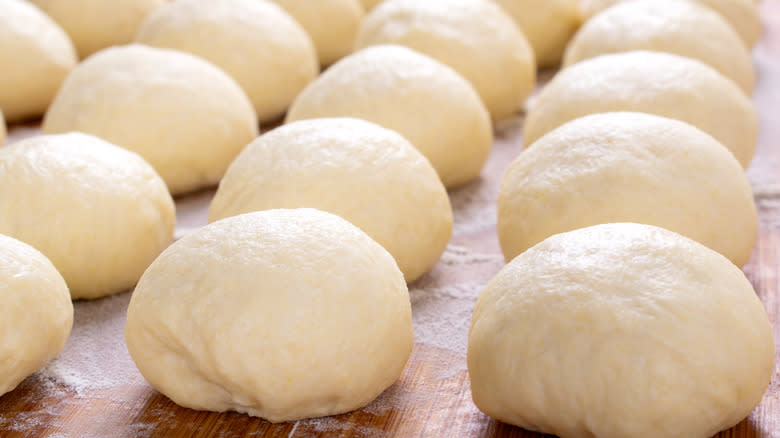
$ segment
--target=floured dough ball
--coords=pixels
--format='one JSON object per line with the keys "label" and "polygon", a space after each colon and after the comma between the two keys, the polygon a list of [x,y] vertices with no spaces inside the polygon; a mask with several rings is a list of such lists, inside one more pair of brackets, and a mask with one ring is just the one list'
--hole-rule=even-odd
{"label": "floured dough ball", "polygon": [[319,0],[315,2],[308,0],[273,0],[297,20],[311,37],[321,65],[329,65],[352,52],[355,39],[360,23],[364,15],[364,10],[359,0]]}
{"label": "floured dough ball", "polygon": [[65,32],[52,20],[36,7],[25,1],[19,0],[3,0],[0,16],[0,66],[0,108],[10,123],[43,115],[64,79],[77,63],[75,49]]}
{"label": "floured dough ball", "polygon": [[83,132],[95,135],[139,154],[149,162],[163,178],[174,195],[217,184],[229,164],[248,143],[258,135],[257,117],[247,96],[233,79],[210,63],[187,53],[138,45],[130,45],[104,50],[81,63],[66,80],[45,117],[42,128],[45,133]]}
{"label": "floured dough ball", "polygon": [[96,298],[124,291],[132,287],[152,260],[171,242],[175,223],[174,204],[163,182],[150,165],[137,155],[92,136],[74,133],[70,134],[32,137],[0,150],[0,232],[32,245],[48,257],[66,280],[73,298]]}
{"label": "floured dough ball", "polygon": [[534,50],[536,62],[539,67],[551,67],[557,65],[561,60],[565,47],[580,25],[579,0],[546,0],[541,2],[537,0],[495,0],[515,21],[520,27]]}
{"label": "floured dough ball", "polygon": [[[746,46],[753,47],[759,39],[762,29],[761,21],[758,9],[752,0],[694,0],[705,5],[716,11],[726,19],[733,27],[740,36]],[[588,20],[598,13],[614,4],[627,0],[580,0],[581,14],[584,20]],[[688,0],[676,0],[679,1],[690,1]]]}
{"label": "floured dough ball", "polygon": [[674,0],[640,0],[620,3],[607,9],[587,22],[568,46],[563,62],[564,66],[604,54],[640,50],[650,50],[672,53],[700,60],[734,81],[748,94],[752,93],[755,81],[755,74],[750,53],[734,29],[716,12],[698,3]]}
{"label": "floured dough ball", "polygon": [[139,32],[137,41],[152,46],[168,48],[189,52],[212,62],[229,74],[240,84],[251,100],[259,119],[263,121],[275,118],[283,113],[295,97],[318,73],[319,67],[315,50],[311,39],[296,20],[274,3],[263,0],[178,0],[167,5],[148,18]]}
{"label": "floured dough ball", "polygon": [[481,294],[474,310],[468,345],[468,365],[473,400],[479,409],[491,417],[517,426],[566,438],[583,437],[616,438],[707,438],[742,421],[760,401],[773,374],[774,346],[771,327],[762,305],[742,271],[719,254],[683,236],[652,226],[624,223],[601,225],[552,236],[514,259],[493,278]]}
{"label": "floured dough ball", "polygon": [[253,211],[280,208],[312,207],[341,216],[364,231],[392,254],[407,281],[411,282],[430,269],[439,259],[452,235],[453,218],[447,192],[429,162],[401,135],[372,123],[350,118],[299,120],[263,135],[248,146],[229,168],[217,191],[209,212],[210,221]]}
{"label": "floured dough ball", "polygon": [[23,379],[37,371],[61,352],[71,331],[73,319],[73,307],[66,283],[49,260],[37,250],[15,239],[0,234],[0,320],[0,396],[14,389]]}
{"label": "floured dough ball", "polygon": [[511,164],[502,182],[498,202],[498,232],[502,249],[508,261],[550,235],[600,223],[635,222],[661,226],[691,238],[723,254],[738,266],[748,263],[757,236],[758,220],[750,184],[739,164],[728,150],[707,134],[683,122],[641,113],[603,113],[584,117],[563,125],[537,141]]}
{"label": "floured dough ball", "polygon": [[182,406],[213,411],[234,410],[276,422],[344,413],[363,407],[398,379],[413,346],[410,299],[404,279],[390,254],[358,228],[334,215],[311,209],[259,211],[222,220],[191,233],[172,245],[150,266],[136,288],[129,306],[125,333],[128,349],[138,368],[151,385]]}
{"label": "floured dough ball", "polygon": [[142,22],[147,16],[158,8],[167,3],[166,0],[31,0],[63,27],[72,40],[79,55],[82,59],[102,49],[112,46],[126,44],[132,42]]}
{"label": "floured dough ball", "polygon": [[690,58],[659,52],[634,51],[600,56],[573,65],[559,72],[541,92],[527,115],[523,133],[525,144],[530,145],[543,135],[566,122],[588,114],[615,111],[633,111],[649,113],[684,121],[706,132],[730,149],[743,167],[748,167],[754,155],[758,137],[758,123],[756,111],[751,101],[735,83],[702,62]]}
{"label": "floured dough ball", "polygon": [[472,83],[488,109],[494,121],[505,119],[520,111],[535,85],[536,66],[533,51],[525,36],[510,16],[491,0],[385,0],[368,14],[363,21],[356,43],[357,48],[380,44],[401,44],[428,55],[450,66]]}
{"label": "floured dough ball", "polygon": [[345,58],[328,69],[298,96],[287,114],[286,122],[323,117],[355,117],[368,120],[398,132],[411,142],[433,165],[446,187],[456,187],[477,178],[489,154],[493,139],[490,115],[471,84],[449,67],[429,57],[400,46],[384,45],[361,50]]}

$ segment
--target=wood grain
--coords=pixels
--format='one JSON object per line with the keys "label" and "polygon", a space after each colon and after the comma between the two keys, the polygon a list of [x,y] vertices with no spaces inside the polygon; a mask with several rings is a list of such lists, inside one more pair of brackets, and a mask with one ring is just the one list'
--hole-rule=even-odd
{"label": "wood grain", "polygon": [[[186,437],[309,436],[496,437],[517,437],[530,438],[543,436],[492,420],[478,411],[471,401],[468,380],[463,358],[450,352],[422,345],[416,345],[411,358],[399,381],[366,409],[330,418],[280,424],[273,424],[241,414],[202,412],[179,407],[144,383],[129,383],[123,387],[82,393],[34,374],[16,389],[0,398],[0,435],[11,437],[99,437],[154,436]],[[754,180],[761,220],[760,233],[752,258],[745,271],[767,309],[776,339],[780,339],[780,169],[780,49],[780,1],[766,0],[761,7],[766,30],[756,56],[775,60],[773,64],[758,62],[758,85],[755,99],[762,119],[761,138],[757,156],[749,173]],[[719,434],[718,438],[780,437],[780,376],[777,371],[762,402],[749,417],[735,427]],[[492,157],[480,180],[460,190],[468,191],[481,184],[496,184],[507,164],[522,149],[519,123],[504,128],[498,136]],[[484,253],[499,254],[495,229],[460,234],[454,243]],[[478,272],[449,268],[441,262],[428,277],[472,278],[485,282],[501,267],[497,265]],[[11,128],[11,138],[16,139],[37,133],[33,124]],[[183,206],[202,195],[177,200]],[[457,364],[449,374],[446,364]]]}

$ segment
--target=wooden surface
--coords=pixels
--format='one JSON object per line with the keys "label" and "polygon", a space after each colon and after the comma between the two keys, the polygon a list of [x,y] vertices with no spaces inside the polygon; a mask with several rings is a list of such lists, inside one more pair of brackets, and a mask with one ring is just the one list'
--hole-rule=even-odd
{"label": "wooden surface", "polygon": [[[478,411],[471,401],[464,357],[448,350],[417,344],[410,360],[399,381],[366,409],[335,417],[274,425],[242,414],[200,412],[179,407],[140,380],[115,387],[82,391],[33,375],[12,392],[0,397],[0,436],[105,437],[143,436],[208,436],[231,437],[258,436],[347,436],[539,437],[543,436],[494,421]],[[780,194],[780,27],[780,1],[765,0],[762,9],[766,29],[764,38],[755,51],[758,79],[755,101],[760,113],[762,125],[758,154],[748,173],[753,183],[761,218],[760,234],[752,258],[745,271],[765,305],[774,329],[775,338],[780,339]],[[780,437],[780,379],[777,372],[762,402],[746,420],[717,437]],[[520,124],[516,123],[500,129],[492,156],[480,180],[451,194],[455,197],[467,198],[481,187],[493,190],[508,162],[521,151]],[[444,260],[417,283],[425,285],[470,280],[485,283],[502,265],[494,260],[472,267],[450,266]],[[451,245],[485,254],[500,254],[494,227],[490,228],[457,233]],[[180,213],[180,225],[184,228],[198,226],[209,192],[177,200]],[[11,127],[11,138],[16,139],[36,133],[35,125]]]}

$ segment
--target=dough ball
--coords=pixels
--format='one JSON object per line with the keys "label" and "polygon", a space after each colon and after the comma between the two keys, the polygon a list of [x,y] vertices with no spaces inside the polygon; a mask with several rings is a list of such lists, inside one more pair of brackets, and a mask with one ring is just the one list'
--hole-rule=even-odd
{"label": "dough ball", "polygon": [[273,130],[252,142],[232,164],[221,183],[210,208],[209,221],[254,211],[281,208],[312,207],[338,215],[359,227],[392,254],[407,281],[411,282],[430,269],[439,259],[452,235],[453,217],[447,193],[432,166],[407,140],[395,132],[358,119],[337,118],[298,121]]}
{"label": "dough ball", "polygon": [[10,237],[0,235],[0,299],[2,303],[0,307],[0,396],[14,389],[21,381],[41,368],[61,352],[71,331],[73,319],[73,307],[66,283],[49,260],[42,254],[30,246]]}
{"label": "dough ball", "polygon": [[380,44],[401,44],[428,55],[450,66],[472,83],[495,121],[507,118],[521,110],[526,99],[535,87],[536,69],[534,55],[528,41],[511,17],[496,4],[489,0],[385,0],[366,16],[361,26],[356,43],[357,48]]}
{"label": "dough ball", "polygon": [[573,65],[559,72],[541,92],[527,116],[524,126],[524,142],[529,146],[543,135],[566,122],[588,114],[615,111],[638,111],[685,121],[708,133],[731,150],[743,167],[748,167],[754,155],[758,138],[758,123],[756,111],[751,101],[735,83],[700,61],[667,53],[643,51],[634,51],[600,56]]}
{"label": "dough ball", "polygon": [[580,25],[579,0],[547,0],[543,1],[535,0],[495,0],[516,22],[527,38],[534,51],[536,62],[539,67],[552,67],[560,63],[565,47]]}
{"label": "dough ball", "polygon": [[73,41],[80,58],[84,58],[102,49],[112,46],[126,44],[132,42],[140,25],[149,14],[168,2],[166,0],[31,0],[63,27]]}
{"label": "dough ball", "polygon": [[364,15],[364,10],[359,0],[319,0],[315,2],[308,0],[273,0],[297,20],[311,37],[321,65],[329,65],[352,52],[355,39],[360,23]]}
{"label": "dough ball", "polygon": [[[753,47],[756,43],[761,35],[762,29],[761,21],[758,9],[752,0],[694,0],[699,3],[703,4],[718,12],[725,19],[730,23],[742,39],[746,46]],[[580,0],[581,8],[581,14],[584,20],[588,20],[598,13],[612,5],[627,0]]]}
{"label": "dough ball", "polygon": [[175,223],[174,204],[163,182],[150,165],[137,155],[92,136],[73,133],[61,135],[40,136],[27,139],[0,150],[0,233],[15,237],[42,251],[54,264],[67,282],[72,298],[96,298],[124,291],[132,287],[152,260],[171,242]]}
{"label": "dough ball", "polygon": [[615,222],[638,222],[664,227],[693,239],[721,253],[740,267],[748,262],[757,236],[758,220],[750,184],[739,164],[728,150],[707,134],[683,122],[641,113],[603,113],[584,117],[563,125],[540,139],[513,162],[502,181],[498,202],[498,233],[504,255],[508,261],[550,235],[596,224]]}
{"label": "dough ball", "polygon": [[446,187],[456,187],[477,178],[490,152],[493,136],[489,113],[471,84],[449,67],[429,57],[400,46],[384,45],[360,50],[330,67],[298,96],[287,114],[286,122],[322,117],[355,117],[368,120],[398,132],[410,141],[433,165]]}
{"label": "dough ball", "polygon": [[81,63],[66,80],[45,117],[42,128],[46,134],[79,131],[92,134],[138,153],[150,163],[162,177],[173,194],[180,194],[216,184],[229,164],[248,143],[258,135],[257,117],[250,102],[237,83],[217,67],[197,57],[181,52],[138,45],[130,45],[104,50]]}
{"label": "dough ball", "polygon": [[344,413],[364,406],[397,380],[411,352],[413,341],[410,300],[404,279],[390,254],[359,229],[337,216],[311,209],[273,210],[246,214],[215,222],[190,234],[173,244],[150,266],[136,288],[129,306],[125,335],[130,355],[151,385],[183,407],[217,411],[235,410],[277,422]]}
{"label": "dough ball", "polygon": [[315,50],[310,37],[294,19],[276,4],[263,0],[177,0],[160,9],[146,21],[139,32],[137,41],[152,46],[176,49],[194,54],[214,63],[228,73],[241,85],[253,104],[258,117],[262,121],[272,119],[281,115],[300,91],[318,74],[319,67]]}
{"label": "dough ball", "polygon": [[73,45],[64,31],[52,20],[36,7],[25,1],[19,0],[4,0],[0,17],[0,66],[0,107],[9,123],[40,116],[44,113],[51,102],[64,79],[77,63],[77,59]]}
{"label": "dough ball", "polygon": [[672,53],[700,60],[734,81],[748,94],[752,93],[755,81],[755,74],[750,53],[734,29],[717,13],[699,3],[673,0],[643,0],[620,3],[602,12],[587,22],[568,47],[564,59],[564,66],[604,54],[640,50],[648,50]]}
{"label": "dough ball", "polygon": [[741,270],[717,253],[678,234],[652,226],[622,223],[595,226],[552,236],[513,260],[492,279],[480,296],[473,314],[468,346],[468,365],[473,401],[484,413],[507,423],[563,437],[636,438],[707,438],[742,421],[760,401],[773,373],[774,347],[771,327],[763,307]]}

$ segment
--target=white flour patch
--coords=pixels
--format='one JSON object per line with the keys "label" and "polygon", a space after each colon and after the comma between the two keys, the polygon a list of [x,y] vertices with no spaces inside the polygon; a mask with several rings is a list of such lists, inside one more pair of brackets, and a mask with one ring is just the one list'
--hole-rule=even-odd
{"label": "white flour patch", "polygon": [[124,327],[126,319],[126,313],[131,294],[127,292],[122,294],[91,301],[77,301],[74,305],[74,322],[73,329],[63,352],[39,372],[41,376],[62,384],[73,390],[80,396],[98,389],[112,388],[143,381],[130,356],[124,340]]}

